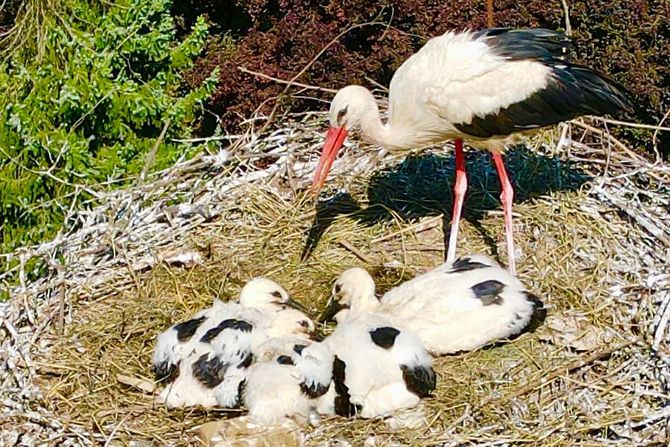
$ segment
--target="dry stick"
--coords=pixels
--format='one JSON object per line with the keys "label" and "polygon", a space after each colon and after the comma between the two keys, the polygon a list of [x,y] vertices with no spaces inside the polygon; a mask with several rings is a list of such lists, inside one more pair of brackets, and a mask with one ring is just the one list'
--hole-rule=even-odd
{"label": "dry stick", "polygon": [[[616,120],[605,118],[599,117],[599,119],[605,123],[622,126],[636,128],[646,129],[651,130],[655,130],[656,132],[663,131],[670,131],[670,127],[663,127],[659,124],[660,125],[654,125],[624,121]],[[667,112],[670,113],[670,110]]]}
{"label": "dry stick", "polygon": [[670,418],[670,406],[667,406],[655,412],[645,419],[630,426],[635,429],[643,426],[648,425],[661,419]]}
{"label": "dry stick", "polygon": [[363,261],[369,264],[375,264],[375,260],[368,256],[363,253],[346,240],[339,240],[339,244]]}
{"label": "dry stick", "polygon": [[[443,217],[443,213],[420,222],[397,231],[378,238],[372,240],[370,244],[376,244],[393,238],[397,236],[416,229],[421,228],[420,232],[421,231],[425,231],[434,228],[435,225],[430,225],[440,221]],[[426,227],[422,226],[426,225]]]}
{"label": "dry stick", "polygon": [[143,379],[136,377],[117,373],[116,376],[118,382],[129,387],[139,390],[146,393],[153,394],[156,388],[153,383]]}
{"label": "dry stick", "polygon": [[537,378],[527,385],[507,395],[500,397],[487,398],[478,408],[480,410],[489,404],[501,401],[506,401],[523,396],[533,391],[542,386],[547,385],[555,379],[566,373],[568,373],[604,358],[631,345],[640,342],[637,339],[628,341],[601,351],[597,351],[583,358],[576,359],[566,364],[554,369],[549,373]]}
{"label": "dry stick", "polygon": [[561,0],[565,18],[565,34],[567,37],[571,37],[572,33],[571,22],[570,23],[569,12],[569,8],[566,0]]}
{"label": "dry stick", "polygon": [[[295,80],[304,74],[326,51],[342,37],[355,29],[361,28],[366,26],[375,25],[387,25],[383,22],[374,21],[370,22],[367,22],[350,26],[341,32],[319,51],[315,57],[307,64],[294,76],[288,82],[281,94],[280,97],[286,94],[289,88],[294,84]],[[258,134],[262,134],[263,132],[271,122],[279,106],[279,99],[274,105],[264,124],[258,132]]]}
{"label": "dry stick", "polygon": [[645,158],[637,154],[630,149],[622,142],[611,135],[605,132],[587,124],[577,120],[570,121],[571,123],[577,126],[594,133],[612,142],[619,148],[628,154],[630,157],[639,161],[643,161],[649,163]]}
{"label": "dry stick", "polygon": [[165,124],[159,136],[147,157],[145,164],[140,174],[138,181],[138,185],[142,185],[144,182],[150,168],[153,166],[158,148],[163,140],[169,127],[171,124],[171,119],[168,119]]}
{"label": "dry stick", "polygon": [[494,27],[493,6],[493,0],[487,0],[487,25],[490,29]]}
{"label": "dry stick", "polygon": [[650,220],[640,215],[629,206],[625,202],[614,197],[601,187],[599,185],[593,189],[597,194],[601,196],[632,218],[636,223],[642,227],[653,236],[670,248],[670,236],[662,229],[656,225]]}
{"label": "dry stick", "polygon": [[661,312],[661,317],[656,327],[652,348],[654,351],[658,351],[660,345],[663,340],[667,325],[670,318],[670,292],[666,292],[665,297],[662,302],[661,306],[659,308],[659,312]]}
{"label": "dry stick", "polygon": [[263,73],[253,71],[248,69],[244,67],[238,67],[239,71],[282,84],[299,87],[312,90],[323,91],[332,93],[336,93],[338,90],[328,88],[310,85],[296,82],[292,81],[288,81],[267,75]]}
{"label": "dry stick", "polygon": [[665,114],[660,121],[658,125],[659,128],[656,129],[652,137],[652,142],[656,157],[656,161],[655,164],[657,164],[661,163],[661,158],[660,153],[658,150],[657,143],[657,139],[659,131],[659,129],[670,115],[670,109],[668,109],[668,110]]}

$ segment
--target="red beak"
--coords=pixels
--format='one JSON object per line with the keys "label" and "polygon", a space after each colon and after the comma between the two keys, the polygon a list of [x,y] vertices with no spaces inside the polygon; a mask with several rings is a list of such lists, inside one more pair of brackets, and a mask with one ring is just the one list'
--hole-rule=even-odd
{"label": "red beak", "polygon": [[312,192],[318,194],[326,180],[331,167],[347,135],[347,131],[344,125],[340,127],[330,127],[327,134],[321,156],[315,171],[315,175],[312,185]]}

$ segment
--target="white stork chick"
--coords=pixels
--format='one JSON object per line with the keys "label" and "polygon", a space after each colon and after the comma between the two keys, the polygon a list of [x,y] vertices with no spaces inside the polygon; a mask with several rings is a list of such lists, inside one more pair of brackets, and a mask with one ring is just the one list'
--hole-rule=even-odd
{"label": "white stork chick", "polygon": [[[244,401],[249,413],[250,422],[267,426],[281,424],[290,419],[301,424],[308,420],[323,407],[320,401],[333,401],[332,392],[327,396],[332,378],[332,354],[324,344],[302,341],[292,345],[293,340],[286,338],[283,353],[267,361],[255,363],[249,368],[244,389]],[[333,406],[326,403],[324,408],[329,409]]]}
{"label": "white stork chick", "polygon": [[497,340],[511,337],[520,333],[525,329],[534,329],[534,325],[544,318],[545,312],[542,302],[534,295],[526,291],[519,280],[486,256],[472,254],[444,264],[390,290],[379,299],[375,296],[375,283],[371,276],[360,267],[346,270],[335,283],[329,304],[321,320],[335,319],[339,323],[364,312],[377,312],[386,316],[395,324],[402,325],[416,334],[429,352],[438,355],[473,350]]}
{"label": "white stork chick", "polygon": [[184,358],[192,352],[194,346],[206,332],[214,328],[226,319],[257,319],[262,317],[260,311],[278,311],[290,307],[303,311],[305,310],[300,304],[290,298],[289,294],[280,285],[266,278],[254,278],[245,285],[241,291],[239,299],[237,303],[230,302],[224,303],[215,298],[212,306],[197,313],[188,320],[175,325],[158,335],[155,349],[153,354],[152,363],[156,379],[160,381],[170,381],[177,372],[179,363]]}
{"label": "white stork chick", "polygon": [[163,390],[160,397],[168,407],[184,407],[193,406],[235,408],[239,407],[242,401],[242,396],[250,365],[254,364],[257,351],[274,337],[287,336],[306,342],[308,333],[314,332],[314,324],[302,312],[292,309],[283,309],[274,314],[266,314],[260,319],[239,320],[235,319],[227,319],[205,333],[194,347],[190,355],[181,362],[178,376],[170,385]]}
{"label": "white stork chick", "polygon": [[386,415],[394,411],[412,407],[418,404],[421,398],[429,396],[436,386],[436,377],[432,367],[432,359],[415,334],[399,326],[391,324],[385,316],[378,314],[364,313],[348,319],[338,325],[334,332],[323,341],[334,356],[332,369],[333,383],[335,394],[333,405],[335,414],[347,417],[356,415],[365,419]]}
{"label": "white stork chick", "polygon": [[259,278],[248,283],[242,291],[239,303],[222,303],[217,300],[211,308],[200,312],[192,319],[174,326],[159,336],[153,359],[154,370],[158,379],[171,383],[161,394],[160,398],[170,407],[182,407],[196,405],[208,407],[218,404],[230,408],[240,404],[240,392],[245,376],[245,370],[253,361],[254,350],[272,337],[311,333],[314,329],[314,323],[301,311],[285,307],[291,301],[284,289],[270,280]]}

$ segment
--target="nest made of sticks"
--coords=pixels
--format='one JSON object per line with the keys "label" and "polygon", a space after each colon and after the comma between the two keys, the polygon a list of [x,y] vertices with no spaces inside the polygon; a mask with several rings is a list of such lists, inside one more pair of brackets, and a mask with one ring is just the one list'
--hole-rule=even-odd
{"label": "nest made of sticks", "polygon": [[[383,290],[442,262],[450,212],[454,162],[451,152],[436,148],[403,159],[379,154],[352,141],[334,167],[329,190],[316,205],[306,192],[322,142],[323,115],[287,115],[281,127],[235,139],[233,143],[159,173],[132,188],[101,193],[101,205],[69,216],[70,228],[50,243],[18,251],[19,265],[0,276],[0,281],[15,275],[21,280],[2,309],[2,440],[8,442],[63,442],[70,445],[157,445],[197,443],[194,431],[202,422],[240,415],[234,411],[169,411],[154,402],[155,385],[151,379],[150,358],[156,334],[218,298],[230,299],[250,277],[265,275],[281,283],[316,315],[323,306],[334,277],[347,267],[359,265],[371,270]],[[439,388],[422,405],[426,422],[417,429],[391,425],[383,420],[328,419],[319,429],[306,429],[309,445],[374,442],[378,445],[546,444],[667,443],[668,347],[670,223],[668,203],[670,168],[630,152],[594,122],[577,121],[545,133],[510,152],[506,159],[516,188],[515,219],[520,279],[549,306],[549,316],[543,327],[512,342],[435,360]],[[486,153],[468,153],[469,190],[459,246],[460,254],[485,252],[505,262],[498,179]],[[48,276],[30,283],[22,270],[31,258],[44,258],[51,266]]]}

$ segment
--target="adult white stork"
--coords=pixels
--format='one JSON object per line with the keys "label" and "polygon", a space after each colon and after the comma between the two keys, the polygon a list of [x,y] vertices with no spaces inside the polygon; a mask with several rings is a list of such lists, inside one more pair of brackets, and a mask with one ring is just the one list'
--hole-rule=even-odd
{"label": "adult white stork", "polygon": [[515,274],[514,249],[512,231],[512,210],[513,190],[505,169],[502,157],[505,147],[523,134],[583,115],[611,114],[632,107],[622,87],[590,69],[563,60],[570,46],[563,33],[544,29],[520,29],[491,28],[477,32],[449,32],[433,39],[401,65],[392,78],[389,91],[388,122],[381,122],[378,106],[371,92],[364,87],[351,85],[338,91],[330,105],[330,126],[312,185],[315,192],[320,190],[350,129],[359,127],[364,139],[392,151],[418,148],[455,139],[456,172],[452,221],[447,258],[450,263],[455,259],[459,221],[467,185],[463,148],[463,138],[472,146],[491,151],[502,187],[501,200],[504,210],[509,268]]}

